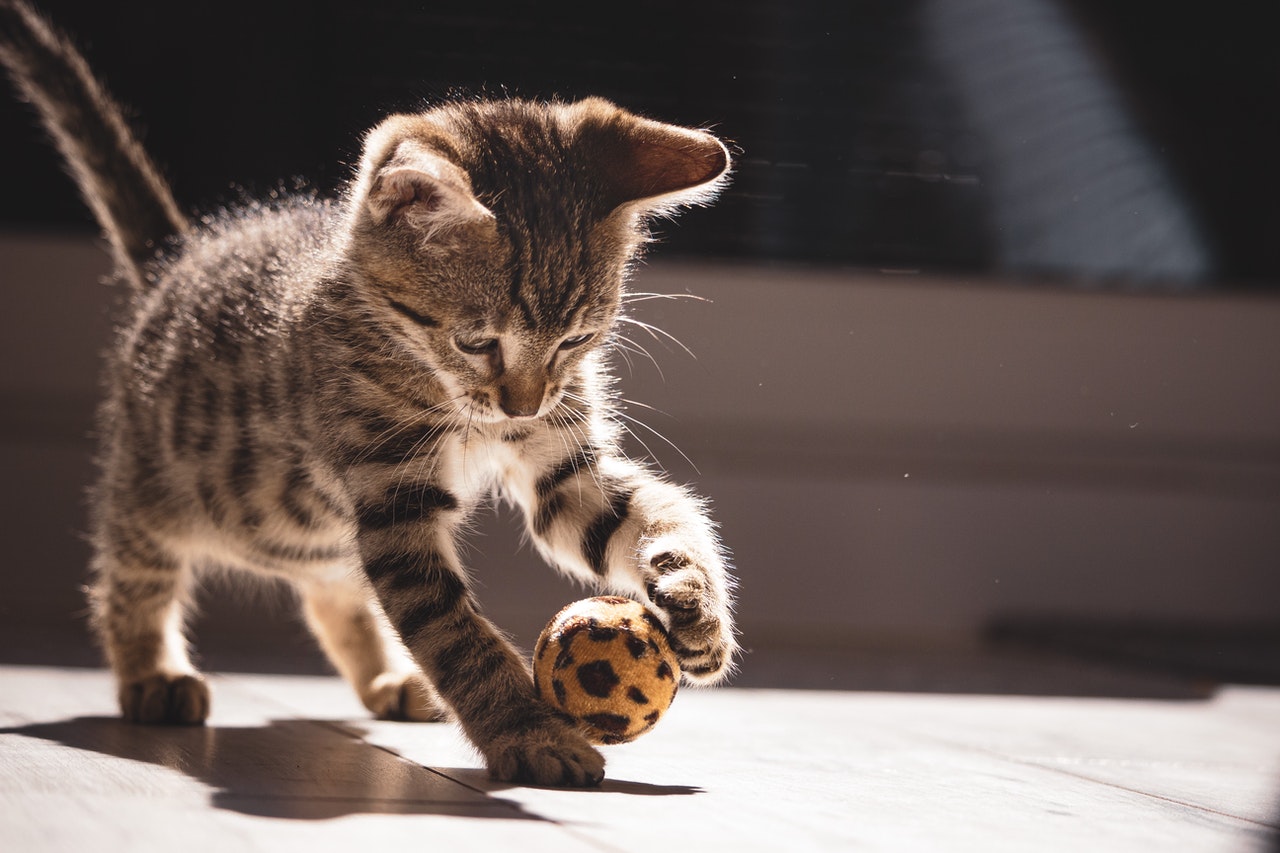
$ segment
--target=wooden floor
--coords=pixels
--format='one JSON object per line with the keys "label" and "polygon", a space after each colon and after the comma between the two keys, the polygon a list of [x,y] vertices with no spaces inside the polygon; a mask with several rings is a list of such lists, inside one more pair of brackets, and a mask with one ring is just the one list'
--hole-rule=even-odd
{"label": "wooden floor", "polygon": [[215,705],[210,726],[190,729],[142,728],[115,719],[108,677],[96,669],[4,666],[0,668],[0,849],[7,851],[353,851],[390,849],[564,851],[764,850],[1273,851],[1280,818],[1280,688],[1221,687],[1205,699],[1129,699],[750,689],[684,690],[657,731],[632,744],[608,749],[608,779],[598,791],[556,791],[493,784],[451,724],[401,724],[369,721],[341,683],[325,676],[214,675]]}

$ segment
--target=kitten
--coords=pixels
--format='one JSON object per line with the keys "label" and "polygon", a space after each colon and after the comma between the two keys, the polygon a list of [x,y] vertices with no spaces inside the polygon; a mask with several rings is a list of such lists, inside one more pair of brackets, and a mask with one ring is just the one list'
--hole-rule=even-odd
{"label": "kitten", "polygon": [[418,720],[455,717],[497,779],[547,785],[589,786],[603,779],[603,759],[570,724],[535,699],[527,662],[479,611],[458,555],[457,538],[476,508],[497,494],[518,504],[538,551],[557,568],[592,584],[628,592],[653,605],[670,628],[687,679],[711,683],[727,674],[735,651],[727,561],[700,500],[621,452],[608,363],[624,301],[626,272],[645,242],[647,218],[710,199],[726,178],[728,151],[712,135],[639,118],[601,99],[549,104],[512,100],[455,103],[387,119],[367,134],[358,171],[340,199],[296,198],[190,222],[75,48],[20,0],[0,0],[0,54],[21,92],[34,104],[104,230],[129,297],[106,369],[107,397],[100,413],[100,473],[92,512],[94,622],[114,673],[124,717],[146,723],[201,723],[209,713],[209,690],[188,658],[182,623],[194,572],[206,566],[234,567],[286,579],[296,585],[309,626],[334,665],[377,716]]}

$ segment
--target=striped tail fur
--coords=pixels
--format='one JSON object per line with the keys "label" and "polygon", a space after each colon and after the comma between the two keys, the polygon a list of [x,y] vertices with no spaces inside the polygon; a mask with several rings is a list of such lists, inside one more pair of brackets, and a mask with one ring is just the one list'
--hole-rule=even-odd
{"label": "striped tail fur", "polygon": [[7,67],[20,95],[33,105],[111,245],[118,269],[138,288],[146,280],[142,267],[163,240],[184,233],[190,224],[175,202],[168,185],[127,125],[120,108],[90,71],[87,63],[71,42],[23,0],[0,0],[0,62]]}

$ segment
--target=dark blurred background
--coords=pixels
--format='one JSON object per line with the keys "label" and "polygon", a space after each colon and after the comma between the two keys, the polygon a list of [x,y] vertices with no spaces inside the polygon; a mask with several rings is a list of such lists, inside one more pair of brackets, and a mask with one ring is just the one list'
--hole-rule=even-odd
{"label": "dark blurred background", "polygon": [[[434,3],[412,0],[187,3],[48,1],[41,5],[78,39],[118,97],[136,110],[149,147],[169,171],[184,203],[207,208],[238,197],[232,181],[255,192],[301,175],[326,192],[341,186],[364,130],[389,111],[410,109],[454,95],[499,94],[570,98],[597,93],[653,117],[714,128],[740,148],[735,182],[720,204],[667,234],[668,252],[731,259],[770,259],[944,273],[977,272],[1156,287],[1273,288],[1280,277],[1277,90],[1280,68],[1265,3],[1210,10],[1198,3],[1151,0],[857,0],[850,2],[715,0],[626,4]],[[0,98],[0,157],[8,164],[0,225],[91,227],[90,221],[22,107]]]}

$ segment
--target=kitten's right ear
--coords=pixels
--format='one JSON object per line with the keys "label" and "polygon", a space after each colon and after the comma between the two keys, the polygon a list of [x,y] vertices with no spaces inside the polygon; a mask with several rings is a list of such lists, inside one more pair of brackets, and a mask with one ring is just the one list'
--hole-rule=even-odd
{"label": "kitten's right ear", "polygon": [[406,226],[417,232],[425,239],[439,233],[468,226],[493,222],[495,216],[474,197],[467,174],[449,159],[413,137],[395,142],[377,138],[376,131],[368,146],[362,170],[362,203],[372,221],[379,225],[389,224]]}
{"label": "kitten's right ear", "polygon": [[682,206],[708,203],[726,183],[730,165],[729,153],[725,145],[710,133],[667,124],[638,117],[600,98],[588,98],[568,108],[577,124],[579,136],[604,175],[608,201],[613,205],[642,209],[651,214],[669,213]]}

